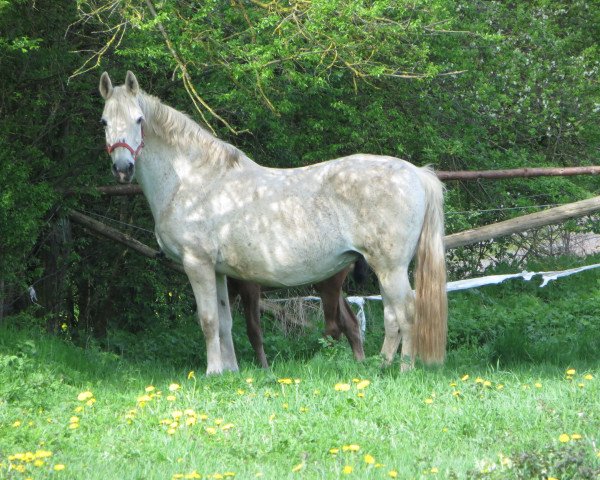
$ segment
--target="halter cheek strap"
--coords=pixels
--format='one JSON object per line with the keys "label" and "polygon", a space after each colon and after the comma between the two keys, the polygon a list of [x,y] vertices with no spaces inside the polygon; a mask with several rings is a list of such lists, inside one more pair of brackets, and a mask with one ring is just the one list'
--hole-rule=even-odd
{"label": "halter cheek strap", "polygon": [[117,142],[113,144],[107,144],[106,149],[109,155],[117,148],[121,147],[127,149],[131,154],[135,163],[139,154],[144,146],[144,134],[143,125],[141,127],[142,140],[137,149],[134,150],[128,143],[124,142]]}

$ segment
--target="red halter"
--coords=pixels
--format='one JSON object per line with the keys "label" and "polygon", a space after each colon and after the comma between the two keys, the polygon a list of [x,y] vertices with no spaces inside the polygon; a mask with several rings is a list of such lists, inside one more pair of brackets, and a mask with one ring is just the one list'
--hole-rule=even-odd
{"label": "red halter", "polygon": [[134,150],[128,143],[124,142],[117,142],[111,145],[107,144],[106,149],[109,155],[117,148],[121,147],[125,148],[130,151],[132,155],[134,164],[141,150],[144,146],[144,133],[143,126],[141,126],[141,130],[142,140],[138,148]]}

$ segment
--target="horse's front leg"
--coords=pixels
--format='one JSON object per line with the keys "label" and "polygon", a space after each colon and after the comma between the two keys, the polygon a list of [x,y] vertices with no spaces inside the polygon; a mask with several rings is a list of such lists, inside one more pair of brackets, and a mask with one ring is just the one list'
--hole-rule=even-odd
{"label": "horse's front leg", "polygon": [[229,297],[227,287],[227,280],[225,275],[216,273],[216,279],[217,295],[219,318],[219,331],[221,358],[224,370],[238,371],[238,367],[232,337],[232,318],[230,308]]}
{"label": "horse's front leg", "polygon": [[205,337],[207,353],[207,374],[220,374],[223,370],[223,365],[221,352],[220,339],[219,310],[217,300],[217,290],[216,277],[213,265],[209,262],[202,262],[195,258],[188,258],[183,261],[184,268],[193,290],[197,306],[198,321]]}

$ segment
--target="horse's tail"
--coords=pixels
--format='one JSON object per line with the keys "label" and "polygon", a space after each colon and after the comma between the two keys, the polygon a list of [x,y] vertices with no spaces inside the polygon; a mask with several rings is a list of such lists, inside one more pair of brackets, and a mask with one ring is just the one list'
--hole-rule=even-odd
{"label": "horse's tail", "polygon": [[415,317],[413,331],[413,344],[414,352],[426,363],[443,363],[446,354],[447,322],[446,265],[445,261],[443,201],[444,189],[443,185],[430,167],[419,168],[419,176],[424,187],[426,195],[426,204],[425,217],[418,244],[415,269]]}

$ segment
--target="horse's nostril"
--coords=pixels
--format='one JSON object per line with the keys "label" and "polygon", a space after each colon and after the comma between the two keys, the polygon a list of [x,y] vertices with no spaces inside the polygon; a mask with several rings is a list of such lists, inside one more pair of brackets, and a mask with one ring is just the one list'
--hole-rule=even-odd
{"label": "horse's nostril", "polygon": [[128,166],[128,173],[131,174],[133,173],[134,167],[133,163],[130,163]]}

